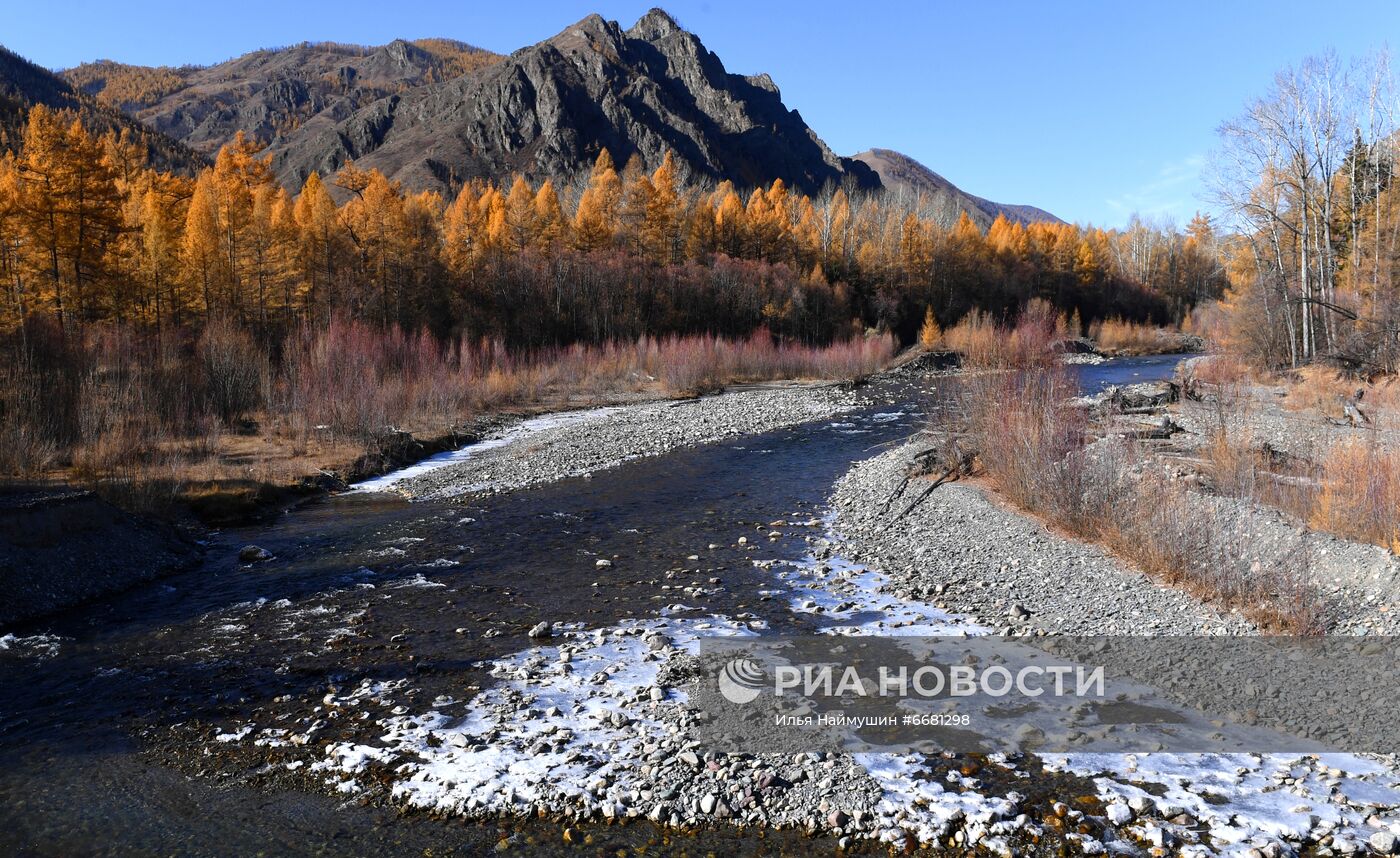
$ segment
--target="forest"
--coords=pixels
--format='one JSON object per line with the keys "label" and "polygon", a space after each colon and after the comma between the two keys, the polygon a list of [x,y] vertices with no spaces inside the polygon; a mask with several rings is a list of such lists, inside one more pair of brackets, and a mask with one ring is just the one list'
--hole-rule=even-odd
{"label": "forest", "polygon": [[1314,362],[1328,362],[1362,375],[1393,374],[1400,368],[1400,299],[1393,288],[1400,257],[1400,191],[1393,183],[1397,153],[1396,84],[1385,54],[1350,64],[1329,52],[1278,72],[1266,93],[1250,102],[1242,114],[1221,126],[1221,145],[1211,177],[1217,204],[1228,215],[1230,239],[1221,245],[1233,287],[1216,316],[1216,340],[1264,369],[1295,368]]}
{"label": "forest", "polygon": [[984,235],[965,217],[947,229],[920,215],[917,204],[890,205],[879,194],[856,197],[838,188],[816,199],[789,192],[779,180],[767,188],[684,186],[668,158],[649,173],[637,159],[619,169],[604,150],[589,175],[562,189],[551,182],[468,183],[453,199],[410,191],[350,163],[331,178],[311,174],[295,193],[278,185],[257,143],[239,136],[195,177],[153,170],[126,136],[92,136],[73,115],[35,107],[18,152],[0,160],[0,272],[5,283],[0,328],[13,331],[39,316],[72,333],[102,323],[155,331],[230,319],[265,337],[303,323],[323,325],[335,314],[455,338],[499,338],[515,349],[703,331],[743,337],[759,327],[812,344],[846,337],[855,323],[913,339],[928,307],[945,327],[975,308],[1004,318],[1031,298],[1043,298],[1085,322],[1113,316],[1162,323],[1176,321],[1222,287],[1208,222],[1195,223],[1185,237],[1139,227],[1118,233],[1063,224],[994,222]]}
{"label": "forest", "polygon": [[355,450],[378,451],[400,429],[439,434],[481,410],[648,384],[689,393],[743,379],[864,374],[899,347],[966,318],[1010,320],[1031,300],[1050,304],[1081,335],[1107,320],[1179,325],[1198,304],[1220,296],[1226,282],[1210,221],[1199,216],[1184,233],[1135,221],[1121,232],[1057,223],[1020,224],[999,217],[984,233],[965,215],[947,227],[909,201],[833,188],[815,198],[792,192],[780,181],[759,188],[683,183],[669,154],[650,170],[636,158],[620,167],[602,150],[588,174],[568,183],[469,182],[452,199],[408,189],[351,163],[332,176],[309,175],[299,189],[281,187],[258,143],[240,135],[194,176],[153,168],[129,134],[93,133],[73,114],[35,106],[19,146],[0,160],[0,424],[5,436],[4,470],[25,475],[68,466],[97,480],[144,469],[177,439],[188,439],[206,457],[221,455],[220,432],[258,430],[291,441],[296,454],[316,447],[316,431]]}

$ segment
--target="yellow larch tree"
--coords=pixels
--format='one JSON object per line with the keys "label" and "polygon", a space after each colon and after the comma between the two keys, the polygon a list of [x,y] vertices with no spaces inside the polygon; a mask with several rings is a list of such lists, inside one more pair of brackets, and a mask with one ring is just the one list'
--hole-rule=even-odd
{"label": "yellow larch tree", "polygon": [[587,186],[579,198],[573,221],[573,243],[576,248],[583,251],[595,251],[609,246],[613,241],[618,228],[619,208],[622,195],[622,184],[608,150],[603,149],[594,163]]}
{"label": "yellow larch tree", "polygon": [[552,181],[547,178],[540,186],[533,199],[533,211],[535,230],[534,243],[541,248],[552,249],[564,240],[567,228],[567,224],[557,192]]}
{"label": "yellow larch tree", "polygon": [[335,203],[321,178],[315,171],[308,175],[295,202],[293,213],[297,228],[298,244],[295,255],[295,266],[298,273],[298,298],[311,314],[315,313],[319,304],[324,304],[328,314],[334,311],[337,301],[335,285],[338,279],[344,237]]}

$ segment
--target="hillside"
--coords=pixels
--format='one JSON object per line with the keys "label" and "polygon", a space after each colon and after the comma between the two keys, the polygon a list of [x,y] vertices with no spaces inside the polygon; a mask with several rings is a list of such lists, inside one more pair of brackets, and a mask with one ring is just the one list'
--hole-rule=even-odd
{"label": "hillside", "polygon": [[53,108],[75,111],[88,129],[95,133],[124,132],[146,148],[153,164],[163,169],[189,171],[201,163],[202,159],[183,145],[84,93],[59,76],[0,46],[0,151],[16,148],[22,139],[30,108],[39,104]]}
{"label": "hillside", "polygon": [[452,39],[395,40],[378,48],[318,41],[253,52],[213,66],[143,67],[99,59],[55,75],[30,64],[13,89],[48,103],[78,103],[108,125],[133,119],[207,157],[240,131],[268,145],[279,180],[295,190],[313,170],[328,176],[352,159],[365,168],[376,168],[410,188],[451,192],[473,177],[503,181],[516,172],[533,181],[571,182],[587,171],[603,147],[621,165],[634,155],[653,168],[667,150],[674,153],[683,181],[732,181],[741,188],[766,185],[778,178],[809,194],[838,184],[914,196],[931,219],[950,226],[964,210],[983,229],[1000,214],[1023,223],[1060,220],[1033,206],[999,204],[965,192],[929,168],[897,152],[876,148],[850,158],[836,156],[799,114],[784,104],[779,89],[766,74],[746,76],[729,73],[720,59],[662,10],[653,9],[629,29],[593,14],[553,37],[504,57]]}
{"label": "hillside", "polygon": [[887,193],[905,194],[918,199],[933,218],[945,226],[955,223],[960,212],[965,212],[983,230],[1000,214],[1011,220],[1024,223],[1041,222],[1062,223],[1061,219],[1041,209],[1031,206],[996,203],[965,192],[948,180],[919,162],[901,153],[886,149],[872,149],[852,156],[878,173]]}
{"label": "hillside", "polygon": [[66,80],[103,103],[120,108],[160,132],[183,141],[195,149],[210,154],[240,131],[278,147],[332,127],[365,105],[412,88],[460,76],[498,61],[500,56],[451,39],[429,39],[413,42],[397,40],[378,47],[308,42],[285,48],[256,51],[217,65],[156,68],[126,65],[106,60],[85,64],[61,73]]}
{"label": "hillside", "polygon": [[718,57],[661,10],[652,10],[629,30],[594,14],[547,40],[503,57],[448,39],[398,40],[376,49],[319,42],[254,52],[214,66],[147,68],[100,60],[61,73],[67,82],[201,152],[211,153],[241,131],[269,144],[280,180],[296,188],[312,170],[330,175],[352,158],[364,168],[377,168],[411,188],[452,189],[471,177],[502,179],[519,172],[532,179],[570,180],[588,170],[601,149],[607,148],[621,166],[634,154],[653,167],[667,150],[674,151],[683,179],[731,180],[741,187],[770,184],[777,177],[806,192],[846,182],[865,188],[878,187],[878,179],[863,164],[836,156],[794,110],[788,110],[768,75],[748,77],[728,73]]}

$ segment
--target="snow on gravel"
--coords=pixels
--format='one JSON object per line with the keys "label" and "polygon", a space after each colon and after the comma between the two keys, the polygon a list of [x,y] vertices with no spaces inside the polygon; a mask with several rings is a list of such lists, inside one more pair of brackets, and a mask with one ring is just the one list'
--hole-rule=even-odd
{"label": "snow on gravel", "polygon": [[495,437],[482,440],[457,450],[437,454],[413,465],[355,484],[350,491],[356,493],[392,491],[399,483],[417,478],[437,469],[461,464],[499,448],[525,440],[543,431],[576,428],[601,420],[618,411],[619,407],[598,408],[548,414],[525,420],[506,429]]}
{"label": "snow on gravel", "polygon": [[[955,841],[1006,854],[1018,836],[1038,836],[1040,823],[1020,809],[1018,793],[994,794],[955,772],[935,778],[931,758],[913,754],[760,754],[746,760],[712,753],[690,735],[697,713],[687,707],[685,664],[705,636],[754,636],[767,626],[753,615],[721,616],[674,604],[657,615],[602,628],[554,625],[547,640],[491,663],[494,682],[464,706],[446,697],[412,709],[397,703],[405,681],[373,681],[323,700],[323,717],[364,721],[374,736],[318,747],[310,734],[290,735],[283,727],[244,725],[215,730],[214,740],[291,743],[306,746],[311,769],[336,793],[360,794],[371,766],[390,772],[393,798],[413,806],[471,816],[548,812],[568,817],[636,817],[678,826],[703,821],[798,826],[895,844]],[[894,451],[857,466],[837,488],[828,532],[801,561],[760,561],[794,612],[824,616],[829,635],[942,635],[986,633],[1003,624],[1006,605],[1020,598],[1053,630],[1084,633],[1249,632],[1248,626],[1156,586],[1092,548],[1058,539],[959,486],[892,528],[873,513],[896,486],[907,451]],[[1089,777],[1105,805],[1103,842],[1069,832],[1084,853],[1135,851],[1144,843],[1178,854],[1275,855],[1322,841],[1340,855],[1370,848],[1400,830],[1400,783],[1390,762],[1349,755],[1074,754],[1041,755],[1046,770]],[[698,435],[677,431],[638,451],[658,421],[678,425],[668,405],[625,409],[579,427],[543,428],[525,445],[506,445],[395,484],[400,491],[449,494],[524,467],[524,483],[745,430],[755,422],[738,416],[752,401],[734,394],[687,407],[709,415]],[[826,416],[846,406],[805,392],[758,422],[767,425]],[[991,755],[988,763],[1028,779],[1022,759]],[[1085,622],[1085,605],[1106,608],[1103,620]],[[1059,591],[1052,602],[1032,598],[1044,590]],[[929,576],[933,568],[954,573],[944,581]],[[409,586],[434,586],[420,575]]]}

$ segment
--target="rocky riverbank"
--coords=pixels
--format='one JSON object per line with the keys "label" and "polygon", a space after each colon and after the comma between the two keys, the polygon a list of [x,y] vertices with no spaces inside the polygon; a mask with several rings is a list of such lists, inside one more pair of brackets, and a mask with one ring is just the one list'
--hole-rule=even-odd
{"label": "rocky riverbank", "polygon": [[200,560],[198,547],[172,526],[127,514],[87,491],[33,490],[0,493],[0,626],[43,615],[189,567]]}
{"label": "rocky riverbank", "polygon": [[1038,522],[1008,508],[968,482],[947,483],[908,510],[927,485],[922,479],[902,484],[920,444],[908,444],[856,465],[837,485],[834,497],[835,529],[845,540],[844,552],[852,559],[875,566],[891,575],[898,591],[908,597],[929,599],[940,607],[973,617],[986,626],[1012,633],[1099,635],[1200,634],[1248,634],[1254,627],[1236,614],[1224,614],[1129,567],[1098,546],[1057,535]]}

